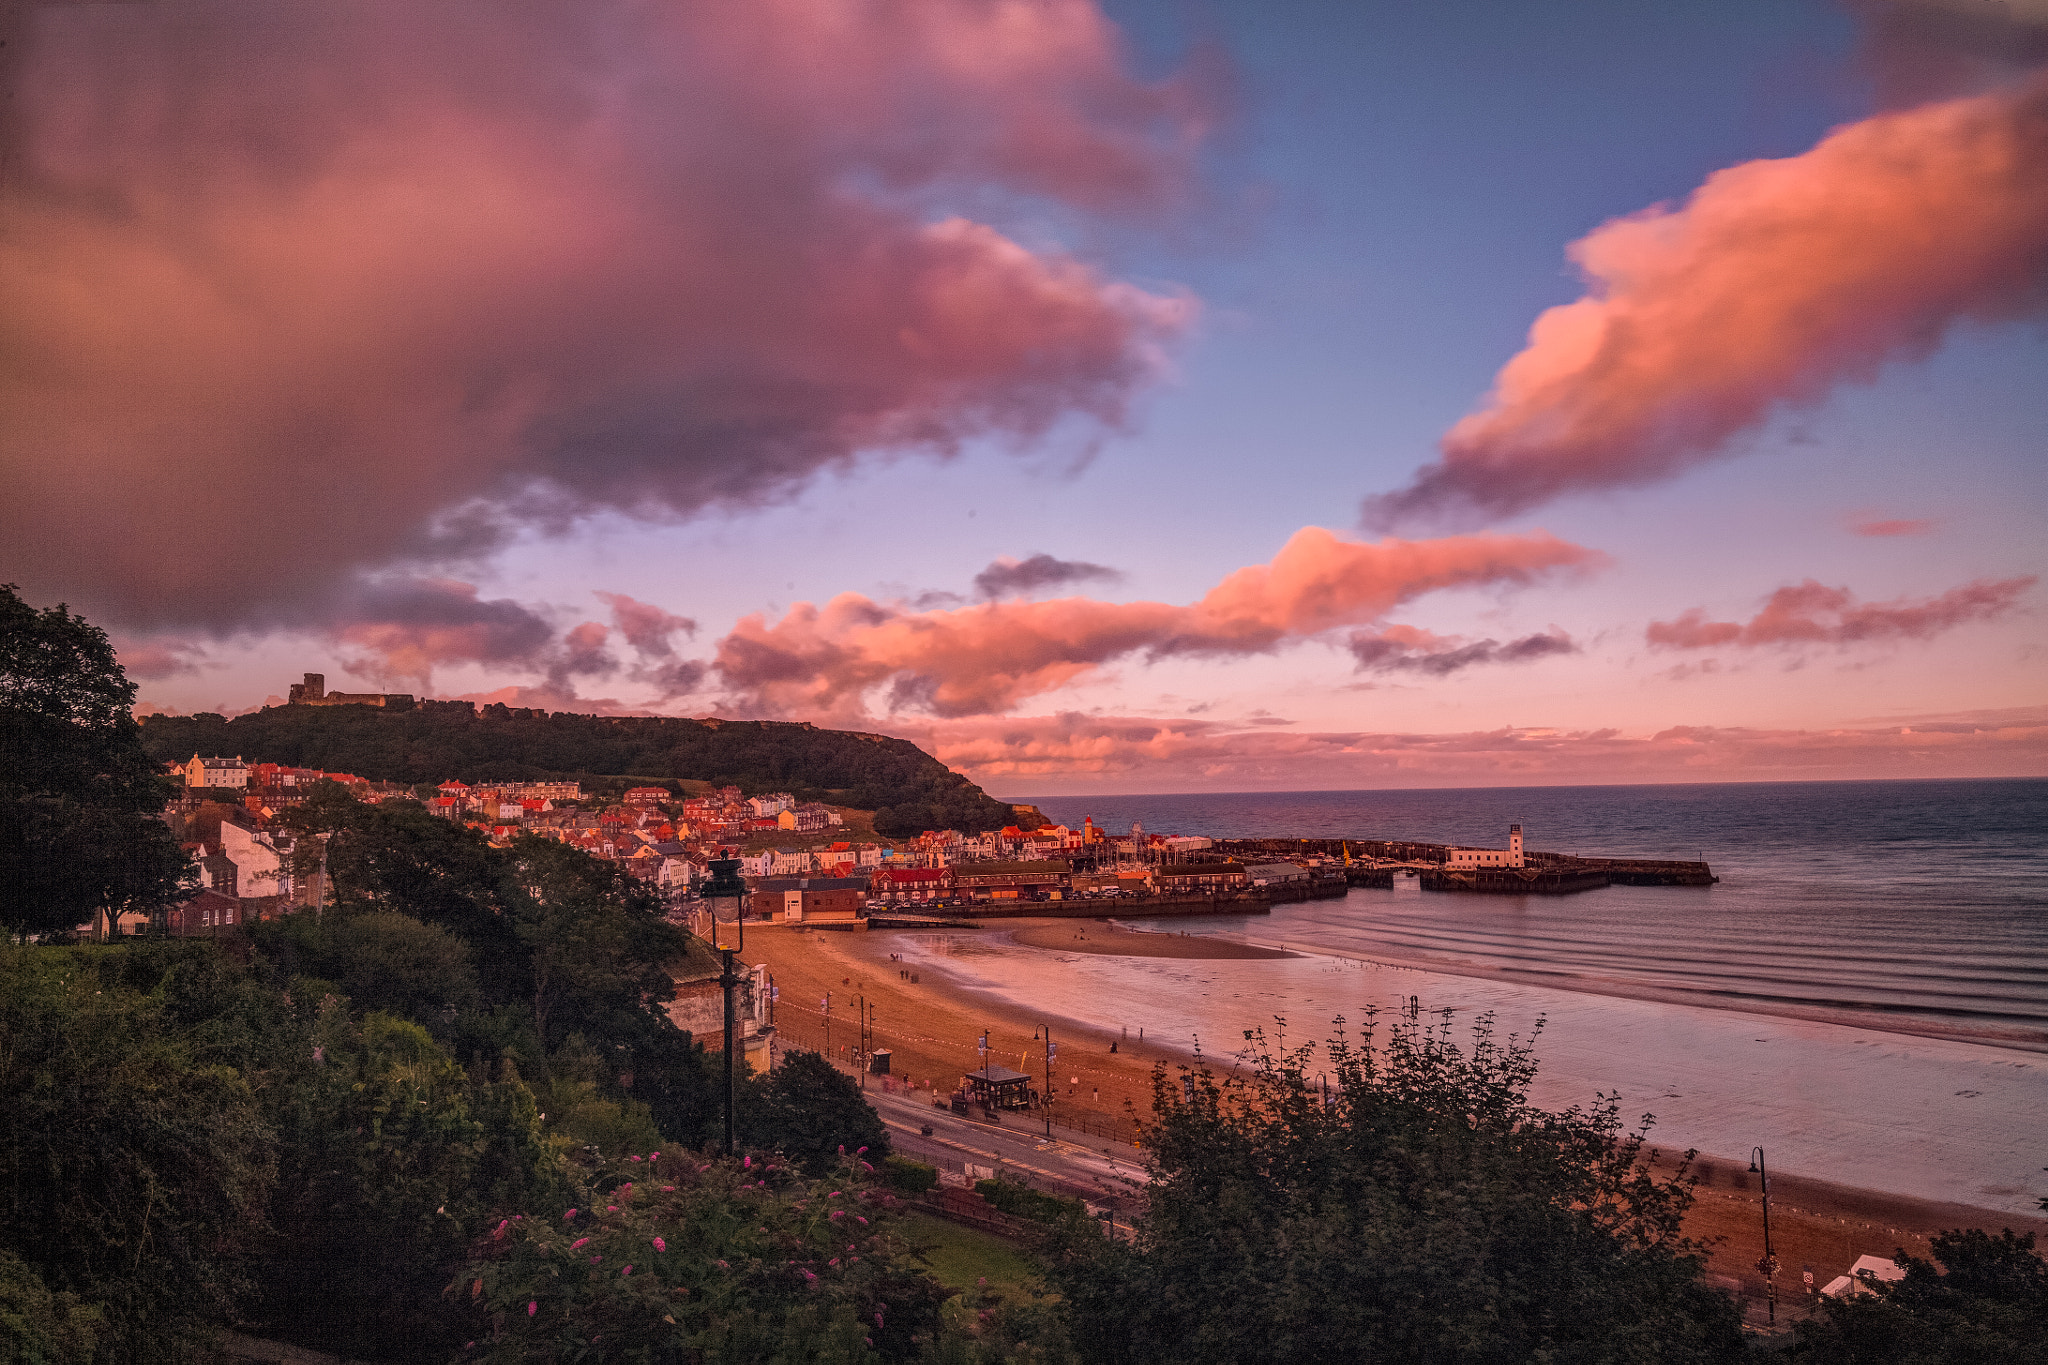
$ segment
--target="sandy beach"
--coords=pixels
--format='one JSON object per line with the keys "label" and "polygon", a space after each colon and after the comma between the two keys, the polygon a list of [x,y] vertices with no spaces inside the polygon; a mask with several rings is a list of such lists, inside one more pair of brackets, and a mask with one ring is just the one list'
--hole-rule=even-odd
{"label": "sandy beach", "polygon": [[1190,960],[1245,960],[1291,958],[1301,955],[1284,949],[1265,947],[1212,936],[1181,933],[1135,931],[1110,922],[1059,919],[1047,921],[1022,921],[1029,926],[1006,931],[1010,940],[1022,945],[1061,952]]}
{"label": "sandy beach", "polygon": [[[1153,1068],[1188,1065],[1196,1050],[1185,1034],[1074,1019],[1091,1003],[1099,1014],[1117,1014],[1100,972],[1206,970],[1329,970],[1298,955],[1217,938],[1129,932],[1099,921],[1018,919],[939,936],[915,931],[823,932],[748,926],[746,958],[769,963],[780,991],[775,1020],[782,1046],[827,1049],[846,1062],[856,1034],[856,1005],[873,1008],[873,1045],[893,1051],[890,1086],[943,1095],[980,1062],[975,1043],[986,1029],[991,1060],[1026,1071],[1044,1085],[1043,1031],[1049,1026],[1059,1049],[1053,1076],[1056,1109],[1105,1121],[1150,1113]],[[2048,1233],[2048,1221],[2013,1209],[1871,1189],[1772,1159],[1772,1236],[1785,1270],[1779,1279],[1782,1308],[1796,1313],[1806,1265],[1823,1285],[1861,1254],[1927,1253],[1927,1237],[1945,1228],[1976,1226]],[[1716,1242],[1709,1270],[1760,1294],[1761,1212],[1756,1178],[1732,1151],[1702,1157],[1700,1197],[1687,1226],[1691,1234]],[[980,986],[944,961],[947,952],[964,952],[970,964],[1006,964],[1014,989]],[[1202,1046],[1215,1065],[1230,1066],[1243,1042],[1241,1030],[1228,1047]],[[1674,1158],[1669,1145],[1659,1146],[1658,1166],[1667,1170]],[[1599,1000],[1613,1009],[1677,1009]],[[1652,1136],[1675,1140],[1683,1134],[1658,1130]]]}

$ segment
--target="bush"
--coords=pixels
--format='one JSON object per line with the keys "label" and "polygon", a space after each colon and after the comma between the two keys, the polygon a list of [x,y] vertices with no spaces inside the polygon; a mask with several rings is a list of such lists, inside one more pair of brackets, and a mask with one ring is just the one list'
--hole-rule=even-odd
{"label": "bush", "polygon": [[895,1188],[913,1194],[921,1194],[937,1186],[939,1182],[938,1168],[895,1155],[883,1158],[882,1167],[885,1179]]}
{"label": "bush", "polygon": [[1625,1134],[1612,1099],[1553,1114],[1525,1100],[1536,1067],[1530,1042],[1497,1043],[1483,1017],[1466,1052],[1414,1010],[1352,1044],[1340,1030],[1318,1059],[1308,1047],[1275,1056],[1251,1033],[1242,1065],[1222,1076],[1203,1064],[1170,1079],[1164,1065],[1155,1070],[1154,1122],[1144,1136],[1153,1176],[1135,1247],[1076,1230],[1055,1245],[1050,1277],[1073,1309],[1073,1335],[1101,1362],[1398,1360],[1423,1365],[1520,1365],[1531,1360],[1690,1363],[1733,1361],[1744,1353],[1734,1301],[1703,1284],[1701,1248],[1680,1231],[1692,1190],[1684,1175],[1659,1183],[1639,1161],[1645,1124]]}
{"label": "bush", "polygon": [[750,1081],[741,1097],[738,1124],[747,1145],[784,1152],[814,1173],[832,1169],[846,1151],[857,1150],[873,1157],[889,1154],[888,1132],[876,1112],[867,1104],[855,1080],[839,1072],[824,1056],[811,1051],[792,1051],[768,1077]]}
{"label": "bush", "polygon": [[825,1179],[811,1180],[791,1162],[754,1158],[709,1162],[659,1153],[608,1162],[585,1174],[576,1207],[508,1217],[482,1240],[476,1256],[449,1290],[478,1317],[475,1356],[488,1361],[702,1359],[725,1361],[840,1361],[919,1358],[938,1332],[941,1287],[919,1271],[893,1217],[896,1197],[874,1186],[872,1166],[849,1158]]}
{"label": "bush", "polygon": [[1819,1315],[1797,1325],[1792,1357],[1819,1365],[2030,1365],[2048,1362],[2048,1266],[2034,1250],[2034,1234],[2015,1235],[2009,1228],[1996,1237],[1975,1229],[1944,1232],[1932,1241],[1933,1262],[1896,1252],[1895,1260],[1907,1272],[1899,1282],[1873,1282],[1871,1291],[1823,1301]]}
{"label": "bush", "polygon": [[1012,1216],[1050,1225],[1068,1224],[1078,1219],[1089,1223],[1090,1217],[1081,1201],[1048,1195],[1016,1181],[997,1179],[986,1179],[976,1182],[975,1190],[992,1207]]}

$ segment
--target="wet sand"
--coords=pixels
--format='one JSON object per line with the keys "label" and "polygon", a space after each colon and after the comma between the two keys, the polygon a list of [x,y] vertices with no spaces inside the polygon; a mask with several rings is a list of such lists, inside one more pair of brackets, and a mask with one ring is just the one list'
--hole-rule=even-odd
{"label": "wet sand", "polygon": [[[990,1060],[1028,1072],[1042,1088],[1045,1071],[1041,1027],[1050,1021],[1058,1049],[1053,1090],[1059,1107],[1104,1119],[1150,1116],[1154,1067],[1164,1065],[1169,1076],[1194,1059],[1186,1040],[1142,1037],[1139,1029],[1088,1027],[986,990],[973,989],[932,966],[914,931],[818,932],[748,926],[746,959],[769,962],[781,992],[775,1018],[782,1046],[826,1050],[826,1012],[820,1004],[830,992],[830,1052],[846,1062],[855,1036],[855,998],[874,1008],[873,1045],[893,1050],[891,1089],[909,1084],[922,1094],[944,1095],[982,1062],[975,1046],[984,1029],[990,1034]],[[1802,1311],[1801,1270],[1811,1263],[1819,1286],[1841,1273],[1859,1254],[1892,1255],[1896,1247],[1925,1256],[1931,1234],[1953,1226],[2048,1232],[2048,1220],[1951,1202],[1885,1193],[1774,1169],[1772,1176],[1772,1236],[1785,1270],[1779,1276],[1781,1317]],[[1704,1157],[1699,1199],[1686,1225],[1691,1235],[1714,1242],[1708,1270],[1760,1295],[1763,1283],[1753,1266],[1762,1253],[1760,1201],[1745,1157]],[[1167,935],[1117,934],[1095,921],[1019,920],[965,933],[1045,958],[1047,967],[1085,955],[1072,934],[1083,932],[1102,945],[1094,953],[1127,953],[1127,939],[1198,942]],[[1222,1068],[1233,1066],[1236,1037],[1227,1056],[1209,1055]],[[1669,1170],[1673,1157],[1667,1144],[1660,1152],[1659,1169]]]}
{"label": "wet sand", "polygon": [[1010,940],[1027,946],[1060,952],[1192,960],[1273,959],[1301,956],[1284,949],[1264,947],[1213,936],[1136,931],[1108,923],[1059,919],[1048,921],[1019,921],[1030,926],[1009,931]]}

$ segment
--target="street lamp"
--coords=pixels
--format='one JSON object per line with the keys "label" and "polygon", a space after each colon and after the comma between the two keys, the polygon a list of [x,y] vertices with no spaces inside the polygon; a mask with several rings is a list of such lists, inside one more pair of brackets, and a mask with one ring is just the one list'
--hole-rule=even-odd
{"label": "street lamp", "polygon": [[739,875],[740,861],[726,857],[708,861],[711,876],[702,893],[710,908],[714,947],[722,954],[722,971],[718,981],[723,990],[725,1067],[725,1120],[724,1151],[729,1156],[735,1152],[735,1099],[734,1054],[737,1049],[734,990],[740,979],[735,970],[735,954],[742,949],[746,885]]}
{"label": "street lamp", "polygon": [[1779,1262],[1772,1249],[1769,1219],[1769,1190],[1767,1168],[1762,1147],[1754,1147],[1749,1171],[1759,1174],[1762,1192],[1762,1210],[1764,1241],[1764,1254],[1755,1267],[1765,1276],[1767,1284],[1767,1307],[1770,1326],[1775,1326],[1775,1307],[1777,1296],[1775,1276],[1779,1268]]}
{"label": "street lamp", "polygon": [[1045,1068],[1045,1084],[1046,1088],[1042,1107],[1045,1124],[1045,1136],[1048,1141],[1052,1139],[1050,1108],[1053,1094],[1052,1067],[1057,1055],[1057,1046],[1051,1037],[1049,1025],[1043,1027]]}

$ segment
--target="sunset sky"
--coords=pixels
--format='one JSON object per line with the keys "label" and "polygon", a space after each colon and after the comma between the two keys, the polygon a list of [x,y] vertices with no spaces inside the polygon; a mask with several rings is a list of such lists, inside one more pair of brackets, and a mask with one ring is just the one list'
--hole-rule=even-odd
{"label": "sunset sky", "polygon": [[149,5],[27,6],[2,156],[0,577],[109,627],[149,709],[245,711],[313,669],[338,690],[398,690],[572,710],[801,719],[910,737],[998,794],[2048,774],[2048,0],[1763,0],[1433,4],[1036,0],[331,3],[165,0]]}

